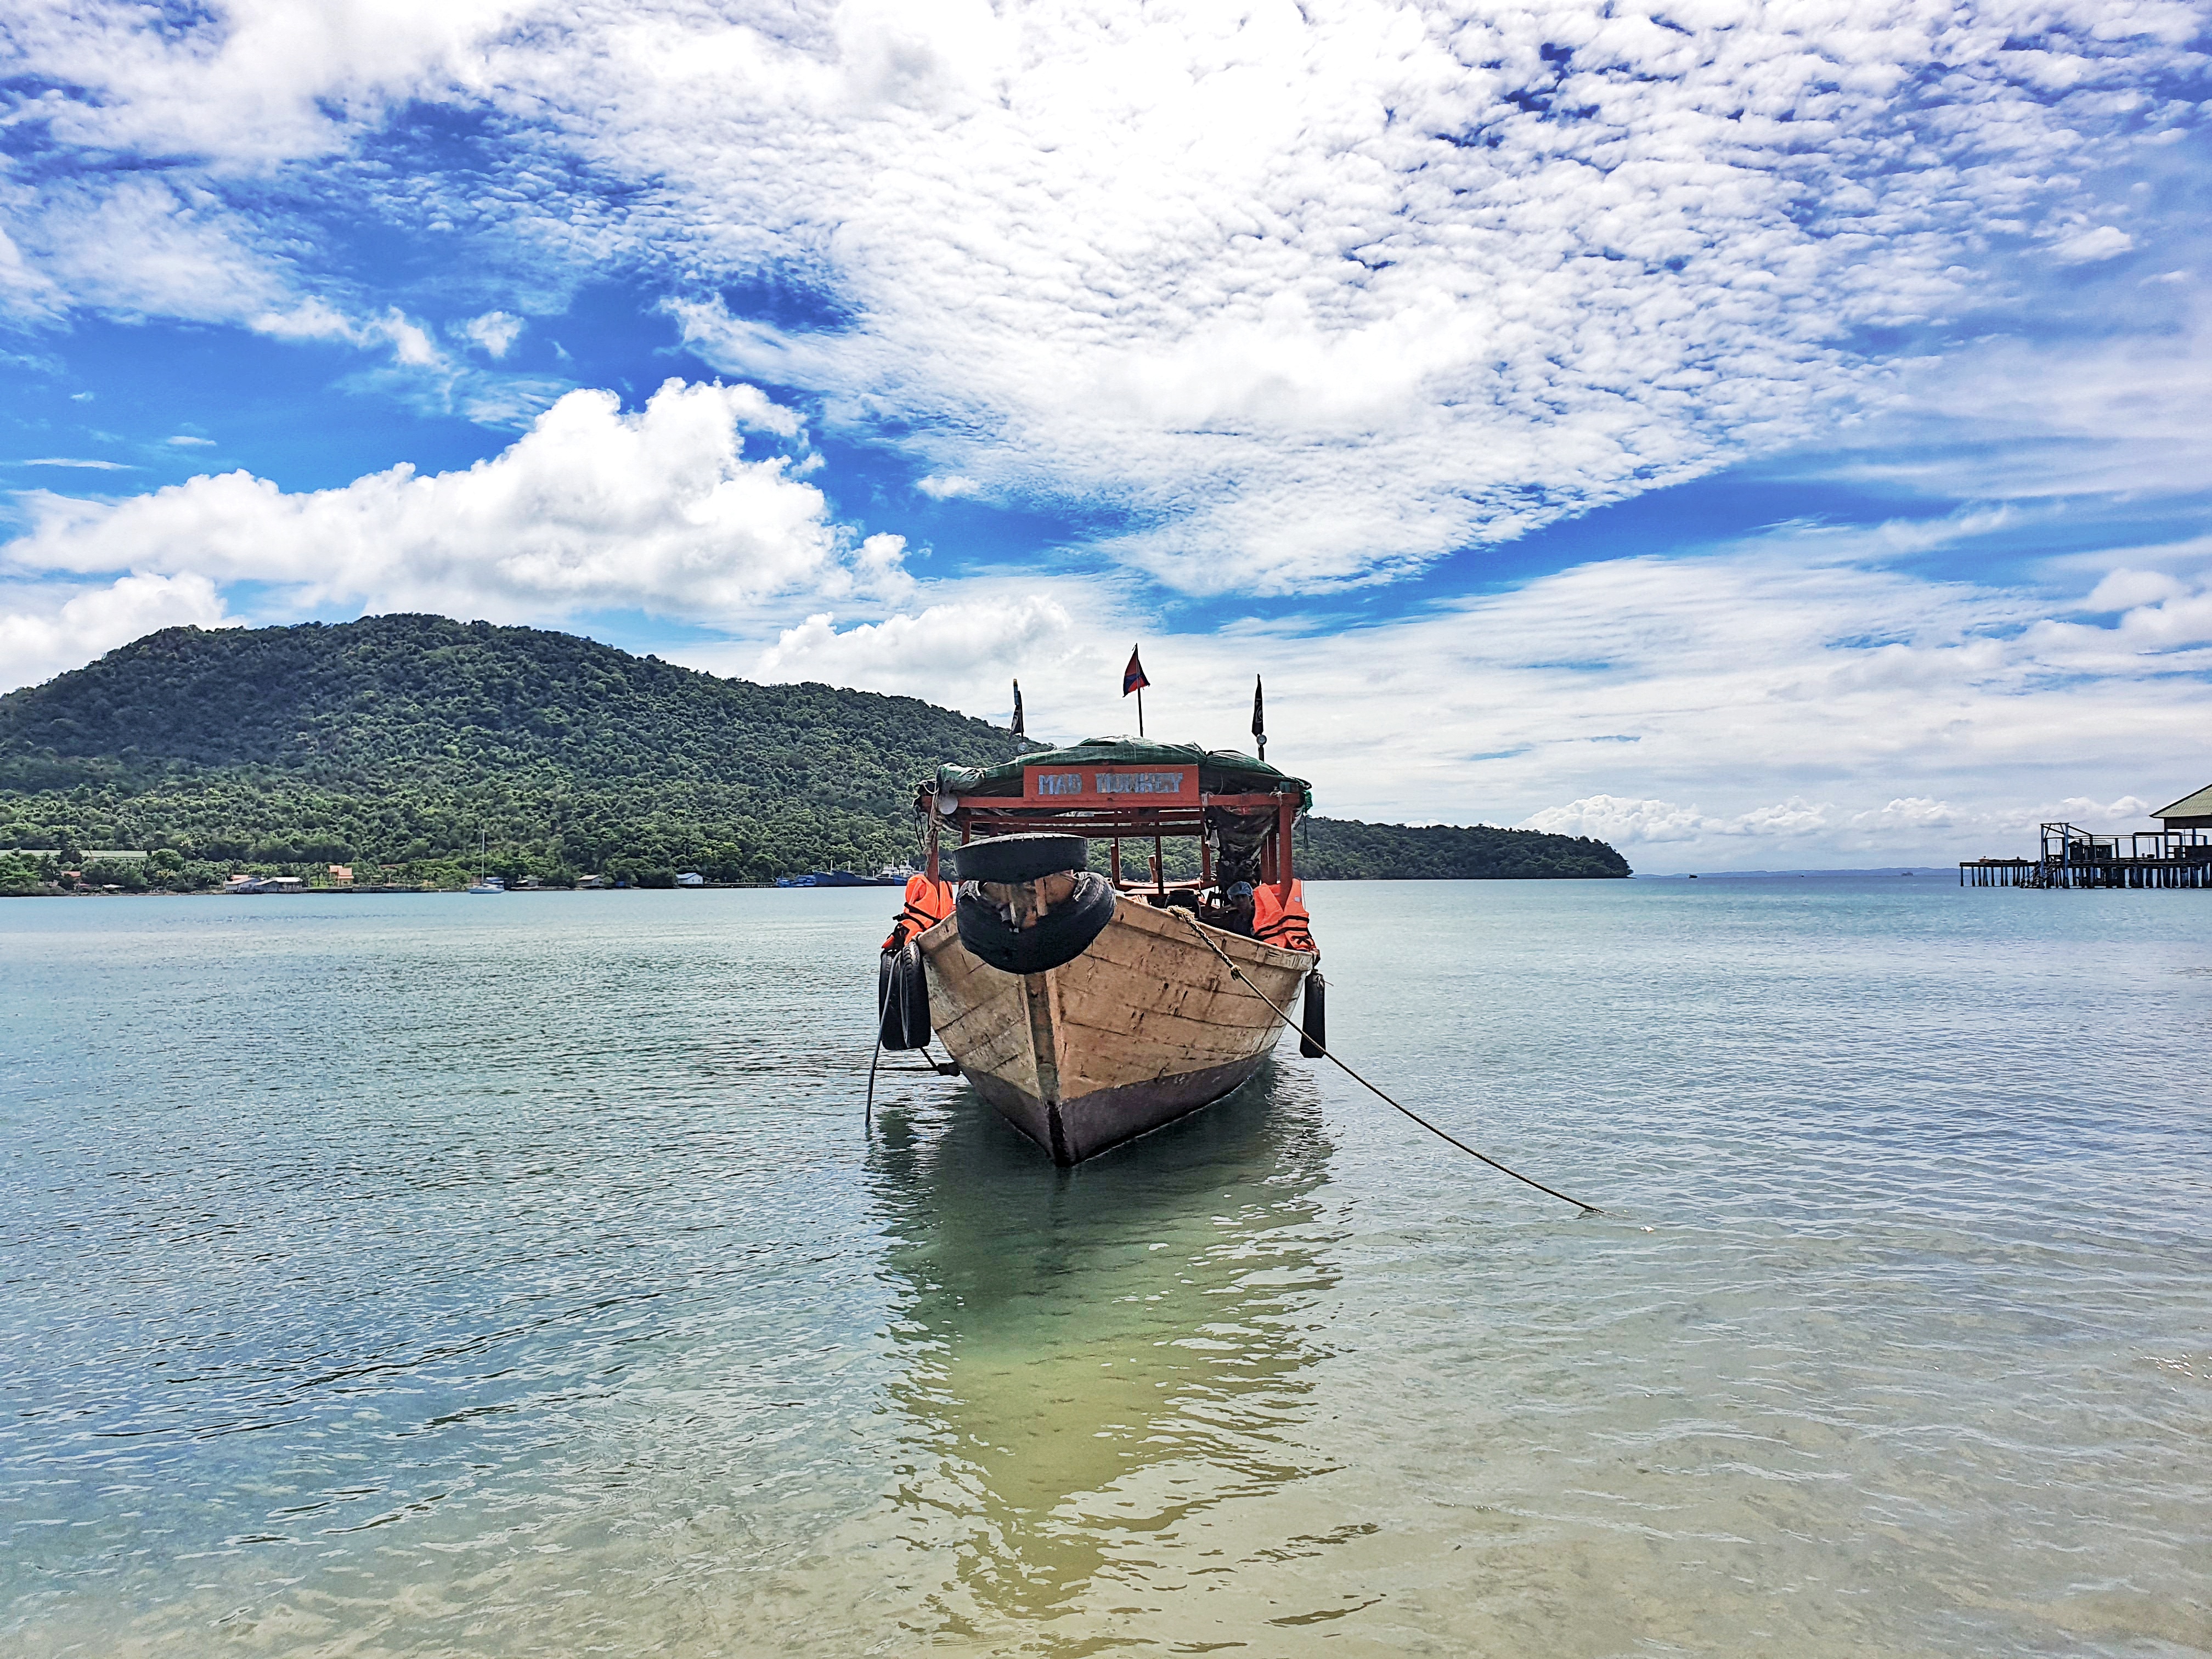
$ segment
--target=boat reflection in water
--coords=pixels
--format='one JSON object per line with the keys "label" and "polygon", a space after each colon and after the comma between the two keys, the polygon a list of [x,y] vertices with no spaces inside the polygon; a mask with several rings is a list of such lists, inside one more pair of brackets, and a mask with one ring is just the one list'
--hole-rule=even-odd
{"label": "boat reflection in water", "polygon": [[1003,1620],[1051,1622],[1079,1611],[1133,1614],[1158,1605],[1149,1593],[1190,1589],[1224,1506],[1274,1492],[1322,1467],[1291,1438],[1321,1355],[1310,1304],[1334,1281],[1316,1196],[1330,1157],[1311,1078],[1272,1063],[1234,1097],[1073,1171],[1048,1174],[1028,1144],[965,1093],[939,1133],[926,1121],[881,1116],[869,1175],[890,1235],[884,1266],[908,1287],[892,1330],[908,1360],[890,1395],[934,1454],[908,1467],[891,1497],[899,1540],[933,1561],[910,1560],[910,1586],[938,1585],[907,1612],[945,1634],[985,1638]]}

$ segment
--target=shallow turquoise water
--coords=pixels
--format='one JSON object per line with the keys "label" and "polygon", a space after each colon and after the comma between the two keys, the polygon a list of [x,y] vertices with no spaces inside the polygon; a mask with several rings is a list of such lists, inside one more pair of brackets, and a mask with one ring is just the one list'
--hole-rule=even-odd
{"label": "shallow turquoise water", "polygon": [[834,891],[14,902],[0,909],[0,1651],[46,1654],[986,1653],[2177,1654],[2212,1650],[2212,908],[2192,894],[1961,892],[1939,878],[1316,886],[1335,1047],[1474,1143],[1609,1211],[1585,1218],[1449,1152],[1334,1073],[1291,1052],[1230,1103],[1063,1176],[953,1082],[886,1069],[872,1139],[860,1124],[876,944],[896,895]]}

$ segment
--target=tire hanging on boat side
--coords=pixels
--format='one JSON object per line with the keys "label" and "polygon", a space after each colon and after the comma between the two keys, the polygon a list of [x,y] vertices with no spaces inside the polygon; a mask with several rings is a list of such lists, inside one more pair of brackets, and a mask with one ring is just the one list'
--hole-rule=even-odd
{"label": "tire hanging on boat side", "polygon": [[1012,884],[1058,873],[1084,870],[1088,860],[1088,842],[1082,836],[1048,832],[1025,832],[985,838],[951,850],[950,855],[958,880]]}
{"label": "tire hanging on boat side", "polygon": [[879,973],[879,1043],[884,1048],[897,1051],[923,1048],[931,1039],[932,1030],[926,973],[920,947],[910,940],[897,950],[883,953]]}
{"label": "tire hanging on boat side", "polygon": [[1312,1058],[1324,1055],[1326,1042],[1326,983],[1319,970],[1316,969],[1308,975],[1305,983],[1302,1012],[1299,1051],[1303,1057]]}
{"label": "tire hanging on boat side", "polygon": [[958,931],[963,946],[983,962],[1005,972],[1018,975],[1042,973],[1081,956],[1112,919],[1118,899],[1106,878],[1093,872],[1081,873],[1069,898],[1027,928],[1019,927],[988,900],[963,888],[956,905]]}

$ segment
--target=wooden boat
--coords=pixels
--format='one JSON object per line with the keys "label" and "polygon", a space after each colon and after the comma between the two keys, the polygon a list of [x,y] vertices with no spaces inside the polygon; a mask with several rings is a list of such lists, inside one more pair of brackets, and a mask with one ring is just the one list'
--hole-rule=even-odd
{"label": "wooden boat", "polygon": [[[1271,1054],[1319,953],[1252,939],[1241,894],[1269,884],[1261,911],[1304,910],[1292,867],[1291,825],[1311,799],[1306,785],[1248,757],[1117,738],[1030,755],[994,769],[945,769],[917,799],[930,823],[928,877],[936,880],[953,836],[960,845],[1054,830],[1109,842],[1111,916],[1073,957],[1036,973],[1003,972],[969,948],[958,915],[940,920],[914,939],[926,968],[929,1026],[979,1095],[1062,1165],[1073,1164],[1221,1098],[1247,1081]],[[968,902],[1006,902],[1024,926],[1049,915],[1079,878],[1070,875],[1030,883],[964,884]],[[1162,843],[1170,835],[1199,837],[1201,868],[1197,881],[1168,882],[1163,872]],[[1150,844],[1149,878],[1124,879],[1122,849],[1131,840]],[[1310,944],[1301,925],[1289,937]]]}

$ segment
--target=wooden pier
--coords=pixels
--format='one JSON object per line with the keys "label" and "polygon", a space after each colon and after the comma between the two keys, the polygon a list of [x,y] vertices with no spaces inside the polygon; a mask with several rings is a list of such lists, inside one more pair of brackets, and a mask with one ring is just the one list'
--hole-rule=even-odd
{"label": "wooden pier", "polygon": [[2169,828],[2157,831],[2100,836],[2063,822],[2041,824],[2041,855],[2035,859],[1988,858],[1960,863],[1960,885],[2045,889],[2212,890],[2212,834],[2202,827]]}

